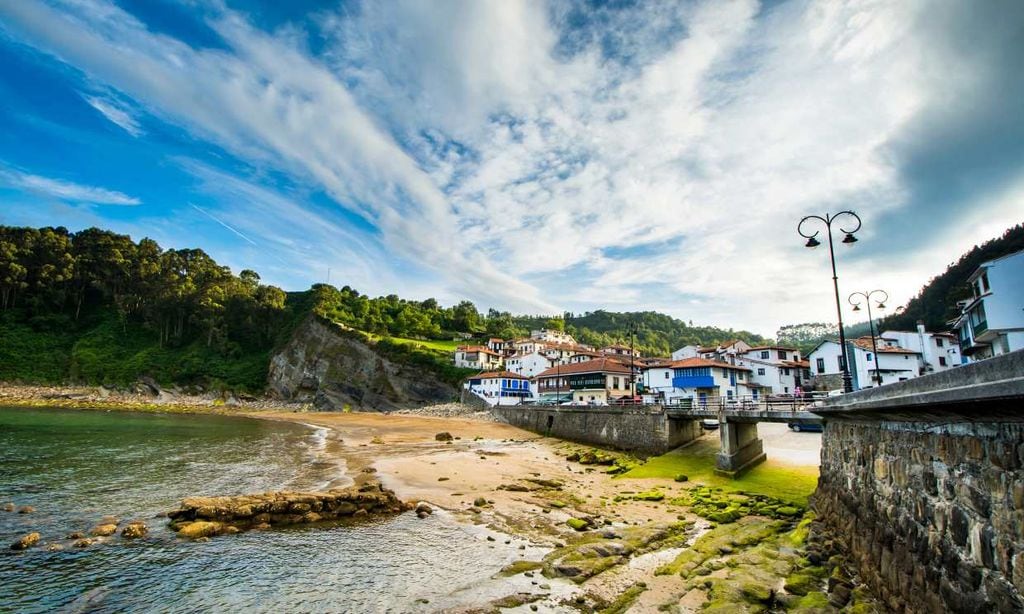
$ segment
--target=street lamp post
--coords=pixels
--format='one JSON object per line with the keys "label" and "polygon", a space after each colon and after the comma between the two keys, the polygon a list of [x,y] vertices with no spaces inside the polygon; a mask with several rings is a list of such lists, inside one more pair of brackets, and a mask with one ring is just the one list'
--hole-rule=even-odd
{"label": "street lamp post", "polygon": [[805,234],[802,228],[807,221],[814,220],[821,221],[825,226],[828,243],[837,313],[840,340],[843,363],[842,374],[844,391],[848,393],[853,391],[845,334],[842,319],[840,297],[836,267],[832,233],[832,223],[843,217],[847,217],[857,225],[849,229],[839,226],[839,231],[845,234],[842,243],[850,246],[858,240],[853,234],[861,228],[861,220],[854,212],[846,210],[833,215],[828,214],[824,216],[812,215],[803,217],[798,224],[798,233],[809,241],[804,245],[809,248],[814,248],[822,244],[816,238],[820,231],[816,231],[812,234]]}
{"label": "street lamp post", "polygon": [[635,322],[631,322],[628,329],[630,336],[630,401],[633,402],[636,396],[636,389],[635,366],[634,362],[635,354],[635,337],[637,330],[637,326]]}
{"label": "street lamp post", "polygon": [[853,307],[853,311],[860,311],[860,301],[854,302],[854,298],[862,298],[867,307],[872,345],[875,367],[875,380],[878,386],[882,386],[882,381],[879,369],[879,358],[877,350],[876,337],[870,305],[871,297],[876,294],[881,294],[883,298],[877,300],[877,307],[880,309],[885,309],[885,301],[889,300],[888,294],[883,290],[878,289],[867,292],[854,292],[847,299]]}

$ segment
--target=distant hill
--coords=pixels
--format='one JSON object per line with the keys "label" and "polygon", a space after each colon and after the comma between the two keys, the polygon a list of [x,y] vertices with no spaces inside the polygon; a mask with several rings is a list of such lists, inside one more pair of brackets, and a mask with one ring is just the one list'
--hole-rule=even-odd
{"label": "distant hill", "polygon": [[956,302],[970,297],[970,290],[967,284],[967,278],[983,263],[1024,249],[1024,225],[1019,224],[1007,230],[1001,237],[993,239],[973,248],[947,267],[946,271],[930,280],[921,290],[918,295],[910,300],[901,313],[890,315],[884,318],[880,325],[881,329],[890,329],[913,330],[918,321],[923,321],[929,331],[943,331],[949,329],[948,322],[958,315]]}

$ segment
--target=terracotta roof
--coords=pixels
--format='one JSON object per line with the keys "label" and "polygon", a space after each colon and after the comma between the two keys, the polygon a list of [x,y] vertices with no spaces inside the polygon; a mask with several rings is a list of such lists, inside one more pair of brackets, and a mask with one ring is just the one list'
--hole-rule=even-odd
{"label": "terracotta roof", "polygon": [[474,352],[491,354],[496,356],[500,356],[500,354],[489,349],[483,346],[458,346],[456,351],[470,352]]}
{"label": "terracotta roof", "polygon": [[781,364],[788,367],[803,368],[809,368],[810,366],[809,361],[792,361],[786,360],[781,362]]}
{"label": "terracotta roof", "polygon": [[795,352],[799,352],[798,348],[789,347],[785,346],[779,346],[766,345],[762,346],[751,347],[749,351],[762,350],[769,349],[783,350]]}
{"label": "terracotta roof", "polygon": [[464,378],[468,380],[477,379],[492,379],[496,378],[511,379],[519,379],[524,380],[529,378],[516,373],[505,371],[495,371],[493,372],[486,372]]}
{"label": "terracotta roof", "polygon": [[700,358],[688,358],[673,362],[669,364],[673,368],[706,367],[713,367],[743,371],[753,371],[745,367],[741,367],[718,361]]}
{"label": "terracotta roof", "polygon": [[[878,346],[876,350],[880,353],[918,354],[920,354],[920,352],[915,351],[899,347],[890,347]],[[867,336],[858,338],[850,341],[856,346],[864,350],[873,351],[871,337]]]}
{"label": "terracotta roof", "polygon": [[629,367],[611,359],[607,358],[599,358],[593,360],[570,364],[552,368],[542,372],[536,376],[537,378],[548,377],[556,377],[564,375],[586,373],[600,372],[621,373],[629,374],[630,370]]}

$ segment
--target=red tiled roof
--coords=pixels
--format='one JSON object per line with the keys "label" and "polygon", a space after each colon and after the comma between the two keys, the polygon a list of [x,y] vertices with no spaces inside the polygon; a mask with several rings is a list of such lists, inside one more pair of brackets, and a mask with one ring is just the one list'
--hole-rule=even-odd
{"label": "red tiled roof", "polygon": [[718,361],[701,358],[688,358],[673,362],[669,364],[673,368],[706,367],[713,367],[743,371],[753,371],[745,367],[741,367]]}
{"label": "red tiled roof", "polygon": [[765,345],[761,346],[751,347],[749,351],[762,350],[768,349],[769,350],[773,349],[778,350],[784,350],[794,352],[799,352],[798,348],[787,347],[785,346],[779,346]]}
{"label": "red tiled roof", "polygon": [[809,368],[810,365],[809,361],[790,361],[786,360],[781,362],[781,364],[788,367],[803,368]]}
{"label": "red tiled roof", "polygon": [[485,353],[497,356],[500,356],[500,354],[489,349],[483,346],[458,346],[456,351],[470,352]]}
{"label": "red tiled roof", "polygon": [[495,371],[493,372],[486,372],[464,378],[468,380],[473,379],[492,379],[496,378],[511,379],[521,379],[523,380],[530,379],[522,375],[506,371]]}
{"label": "red tiled roof", "polygon": [[537,375],[536,378],[549,377],[557,377],[563,375],[598,372],[621,373],[630,374],[629,367],[609,358],[599,358],[593,360],[565,365],[561,365],[557,367],[546,370]]}
{"label": "red tiled roof", "polygon": [[[878,353],[918,354],[920,354],[920,352],[915,351],[899,347],[886,347],[880,344],[877,348]],[[872,351],[872,345],[871,336],[866,337],[862,337],[852,340],[851,342],[858,347],[865,350]]]}

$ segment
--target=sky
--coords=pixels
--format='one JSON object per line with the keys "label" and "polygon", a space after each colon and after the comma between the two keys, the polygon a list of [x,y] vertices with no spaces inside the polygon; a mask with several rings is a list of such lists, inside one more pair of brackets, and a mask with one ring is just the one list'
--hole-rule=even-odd
{"label": "sky", "polygon": [[[256,269],[265,282],[296,291],[327,280],[374,296],[388,294],[532,314],[596,310],[657,310],[699,324],[745,329],[773,337],[779,325],[836,319],[828,251],[806,249],[796,226],[803,216],[855,211],[862,221],[856,245],[836,247],[841,294],[883,288],[901,305],[963,252],[1024,219],[1024,2],[882,1],[601,2],[453,0],[292,1],[220,0],[0,0],[0,224],[106,228],[176,248],[200,247],[234,270]],[[812,220],[805,232],[825,231]]]}

